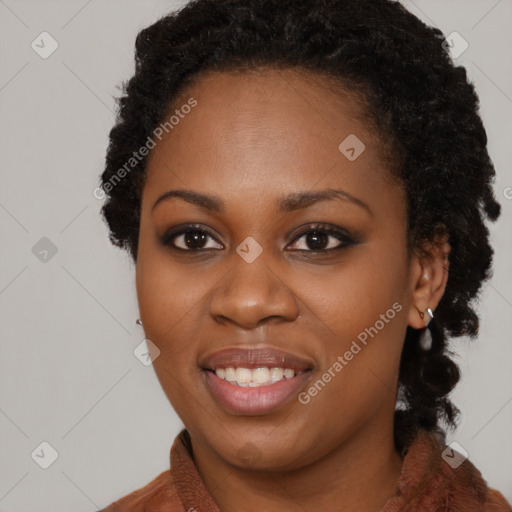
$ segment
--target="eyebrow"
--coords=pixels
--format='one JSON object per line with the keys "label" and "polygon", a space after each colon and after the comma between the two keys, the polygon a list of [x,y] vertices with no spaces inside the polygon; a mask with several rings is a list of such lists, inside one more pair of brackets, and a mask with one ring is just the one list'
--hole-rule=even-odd
{"label": "eyebrow", "polygon": [[[373,215],[372,211],[366,203],[347,192],[340,189],[327,189],[323,190],[310,192],[300,192],[292,193],[278,200],[279,213],[286,213],[295,211],[306,208],[320,201],[337,199],[350,202],[364,209],[371,215]],[[155,202],[151,211],[155,209],[158,204],[165,201],[180,198],[188,202],[208,211],[221,213],[225,212],[225,202],[219,197],[188,190],[179,189],[168,191],[161,195]]]}

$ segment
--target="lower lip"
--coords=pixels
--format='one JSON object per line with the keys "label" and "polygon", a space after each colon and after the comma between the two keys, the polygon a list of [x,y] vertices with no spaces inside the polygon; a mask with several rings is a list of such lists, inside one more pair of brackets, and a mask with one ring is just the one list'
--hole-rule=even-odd
{"label": "lower lip", "polygon": [[242,387],[235,384],[231,384],[225,380],[218,377],[214,372],[207,370],[203,370],[210,391],[219,404],[232,413],[250,415],[260,415],[269,413],[275,411],[284,404],[292,397],[298,395],[300,389],[309,378],[311,373],[309,370],[302,373],[291,378],[285,378],[273,384],[256,387]]}

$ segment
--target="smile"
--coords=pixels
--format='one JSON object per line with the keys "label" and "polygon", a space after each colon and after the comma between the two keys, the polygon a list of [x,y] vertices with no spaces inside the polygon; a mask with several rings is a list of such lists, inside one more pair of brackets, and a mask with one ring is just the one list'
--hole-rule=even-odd
{"label": "smile", "polygon": [[296,372],[294,369],[277,367],[264,367],[252,369],[241,367],[235,368],[231,366],[226,368],[219,368],[215,370],[216,376],[234,385],[245,387],[259,387],[275,383],[287,379],[292,378],[296,375],[303,373],[303,371]]}
{"label": "smile", "polygon": [[269,346],[249,346],[228,348],[212,353],[203,358],[199,362],[205,384],[210,394],[217,404],[227,412],[232,414],[251,415],[267,414],[277,410],[299,393],[312,373],[314,362],[309,359]]}
{"label": "smile", "polygon": [[[206,380],[207,388],[216,402],[229,413],[243,415],[257,415],[268,414],[277,410],[298,394],[305,385],[311,374],[309,369],[295,375],[295,370],[279,368],[257,368],[252,370],[245,368],[229,368],[224,369],[210,370],[202,370]],[[275,381],[257,382],[257,380],[266,377],[267,373],[274,376]],[[235,377],[233,381],[226,380],[226,373],[229,378]],[[282,378],[278,378],[280,374],[284,374]],[[220,376],[216,375],[220,371]],[[284,376],[286,371],[288,376]]]}

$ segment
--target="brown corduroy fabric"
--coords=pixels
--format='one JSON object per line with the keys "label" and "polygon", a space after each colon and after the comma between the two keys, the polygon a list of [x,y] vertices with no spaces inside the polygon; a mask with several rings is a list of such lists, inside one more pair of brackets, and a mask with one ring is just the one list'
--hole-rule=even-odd
{"label": "brown corduroy fabric", "polygon": [[[435,434],[421,430],[405,455],[401,475],[397,482],[398,494],[387,501],[380,512],[512,512],[512,508],[499,491],[489,488],[478,469],[467,459],[455,470],[440,456],[446,447]],[[172,446],[170,456],[170,470],[166,470],[144,487],[116,501],[100,512],[221,512],[206,488],[198,472],[193,459],[189,434],[184,428],[176,438]]]}

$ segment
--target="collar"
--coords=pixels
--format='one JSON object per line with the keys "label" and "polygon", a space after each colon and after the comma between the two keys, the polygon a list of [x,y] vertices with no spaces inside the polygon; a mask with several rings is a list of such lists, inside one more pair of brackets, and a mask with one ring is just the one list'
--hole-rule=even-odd
{"label": "collar", "polygon": [[[404,455],[401,475],[397,482],[397,494],[386,501],[380,512],[398,512],[408,510],[437,511],[448,510],[447,506],[454,507],[449,510],[484,510],[483,506],[489,504],[491,508],[485,510],[510,512],[510,507],[498,491],[490,490],[476,467],[467,458],[458,468],[452,468],[442,455],[446,448],[443,434],[420,430]],[[194,461],[190,436],[187,430],[183,429],[173,443],[170,456],[171,464],[171,475],[185,510],[199,510],[203,512],[221,512],[202,481]]]}
{"label": "collar", "polygon": [[186,511],[193,510],[198,510],[201,512],[221,512],[208,491],[205,486],[198,472],[194,461],[190,436],[187,430],[183,429],[176,438],[171,448],[170,459],[171,464],[170,471],[178,493]]}

